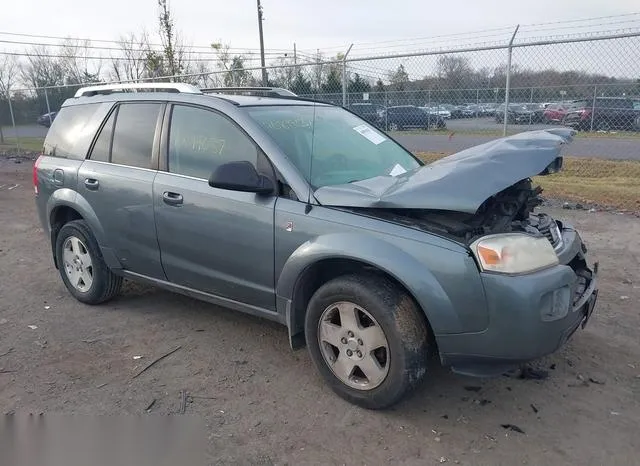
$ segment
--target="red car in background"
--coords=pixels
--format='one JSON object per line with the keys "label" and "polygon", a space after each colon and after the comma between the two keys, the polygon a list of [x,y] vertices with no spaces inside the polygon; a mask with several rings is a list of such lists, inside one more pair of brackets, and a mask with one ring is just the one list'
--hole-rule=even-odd
{"label": "red car in background", "polygon": [[565,115],[571,110],[573,106],[573,102],[566,102],[562,103],[553,103],[548,105],[545,110],[543,114],[543,119],[545,123],[555,123],[559,124],[563,122]]}

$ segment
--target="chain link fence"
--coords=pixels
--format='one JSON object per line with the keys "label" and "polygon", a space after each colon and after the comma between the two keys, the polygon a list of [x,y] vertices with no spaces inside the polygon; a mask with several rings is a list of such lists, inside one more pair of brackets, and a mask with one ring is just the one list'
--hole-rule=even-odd
{"label": "chain link fence", "polygon": [[[239,67],[212,72],[144,79],[185,81],[201,87],[236,87],[265,85],[286,88],[300,96],[344,106],[379,128],[389,132],[400,142],[429,161],[508,134],[568,125],[578,132],[568,151],[565,172],[544,180],[543,185],[551,194],[584,202],[602,203],[640,211],[640,50],[640,32],[607,35],[595,34],[553,40],[519,41],[516,33],[509,42],[427,51],[418,53],[360,57],[341,57],[331,60],[305,56],[294,56],[266,68],[267,82],[263,82],[262,67]],[[40,144],[55,113],[65,99],[72,96],[81,85],[15,89],[0,98],[1,147],[33,148]]]}

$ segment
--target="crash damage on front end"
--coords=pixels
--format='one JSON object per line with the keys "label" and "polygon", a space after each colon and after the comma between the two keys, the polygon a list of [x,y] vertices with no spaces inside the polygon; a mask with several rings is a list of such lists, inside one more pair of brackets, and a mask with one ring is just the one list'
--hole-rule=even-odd
{"label": "crash damage on front end", "polygon": [[436,335],[442,362],[460,373],[479,376],[499,374],[518,364],[552,353],[565,343],[576,330],[587,323],[594,309],[597,297],[597,263],[589,267],[586,257],[587,250],[578,233],[572,226],[535,210],[542,203],[541,188],[533,184],[532,177],[555,173],[562,168],[562,149],[571,142],[575,133],[569,129],[559,128],[517,134],[468,149],[398,176],[382,176],[347,184],[322,187],[313,194],[321,205],[337,207],[449,238],[469,247],[470,254],[479,257],[475,249],[485,238],[527,235],[540,241],[548,241],[557,257],[556,265],[526,272],[493,273],[490,267],[477,260],[484,288],[490,324],[483,332],[448,335]]}

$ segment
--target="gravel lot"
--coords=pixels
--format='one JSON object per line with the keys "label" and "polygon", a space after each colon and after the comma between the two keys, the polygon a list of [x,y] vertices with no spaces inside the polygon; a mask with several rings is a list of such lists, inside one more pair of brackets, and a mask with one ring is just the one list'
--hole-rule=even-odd
{"label": "gravel lot", "polygon": [[[553,215],[570,219],[581,231],[591,249],[591,257],[601,261],[601,288],[599,306],[586,330],[578,332],[564,349],[534,366],[549,371],[547,380],[524,380],[513,377],[479,380],[457,376],[434,366],[425,384],[409,399],[387,412],[370,412],[352,406],[333,395],[318,377],[305,351],[291,352],[284,327],[149,287],[129,284],[120,299],[99,307],[87,307],[70,298],[52,264],[50,248],[37,221],[30,178],[32,162],[0,159],[0,409],[17,413],[140,414],[155,400],[148,415],[180,412],[182,391],[188,391],[186,413],[202,417],[206,423],[207,453],[210,464],[389,464],[538,465],[637,465],[640,448],[640,348],[638,303],[640,299],[640,221],[634,217],[603,212],[552,210]],[[180,349],[133,379],[145,365],[179,345]],[[518,426],[524,433],[504,429],[501,424]]]}

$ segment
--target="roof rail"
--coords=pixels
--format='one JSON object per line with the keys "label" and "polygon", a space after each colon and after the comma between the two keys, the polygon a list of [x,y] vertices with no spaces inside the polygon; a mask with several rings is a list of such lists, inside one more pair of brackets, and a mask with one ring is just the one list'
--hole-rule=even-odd
{"label": "roof rail", "polygon": [[201,94],[202,92],[196,87],[192,85],[184,83],[161,82],[159,83],[131,83],[109,84],[90,86],[81,88],[76,92],[75,97],[90,96],[101,94],[110,94],[114,92],[126,91],[131,92],[167,92],[178,93]]}
{"label": "roof rail", "polygon": [[211,93],[245,95],[255,95],[267,97],[298,97],[295,93],[283,88],[273,87],[220,87],[218,88],[207,88],[201,89],[202,93],[209,94]]}

